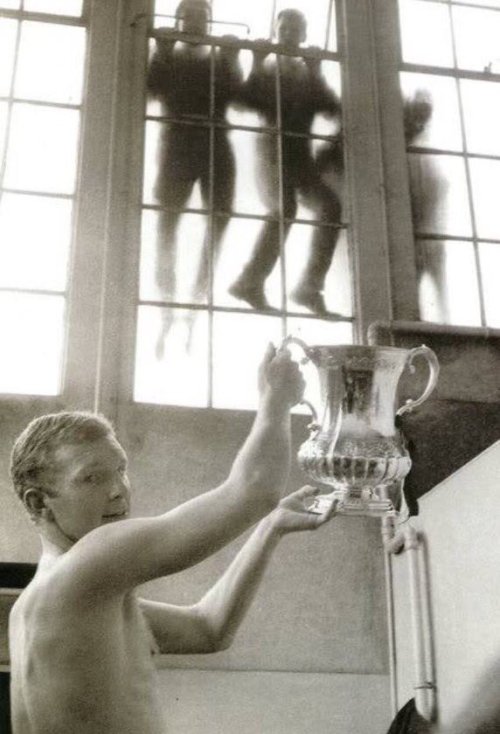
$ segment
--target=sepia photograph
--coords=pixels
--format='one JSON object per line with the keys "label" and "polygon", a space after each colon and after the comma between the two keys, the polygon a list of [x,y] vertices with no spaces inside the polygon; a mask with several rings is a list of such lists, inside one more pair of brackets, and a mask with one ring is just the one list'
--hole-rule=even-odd
{"label": "sepia photograph", "polygon": [[404,734],[500,734],[500,480],[500,0],[0,0],[0,734]]}

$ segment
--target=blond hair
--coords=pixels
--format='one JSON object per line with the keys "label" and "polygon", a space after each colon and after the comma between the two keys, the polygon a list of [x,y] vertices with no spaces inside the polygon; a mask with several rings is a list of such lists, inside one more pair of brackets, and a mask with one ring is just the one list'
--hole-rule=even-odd
{"label": "blond hair", "polygon": [[54,452],[61,445],[92,441],[109,436],[114,436],[114,430],[110,422],[102,415],[81,411],[64,411],[57,413],[44,415],[31,421],[15,441],[11,454],[9,472],[17,495],[22,500],[26,491],[30,488],[38,488],[50,493],[50,488],[45,485],[49,475],[55,468]]}

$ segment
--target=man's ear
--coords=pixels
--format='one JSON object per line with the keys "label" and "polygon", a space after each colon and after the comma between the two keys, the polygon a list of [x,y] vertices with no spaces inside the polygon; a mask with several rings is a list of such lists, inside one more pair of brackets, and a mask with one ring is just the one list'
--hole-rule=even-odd
{"label": "man's ear", "polygon": [[47,496],[45,492],[38,488],[28,488],[24,494],[23,501],[32,519],[36,521],[43,518],[49,519],[49,520],[53,518],[52,510],[46,504]]}

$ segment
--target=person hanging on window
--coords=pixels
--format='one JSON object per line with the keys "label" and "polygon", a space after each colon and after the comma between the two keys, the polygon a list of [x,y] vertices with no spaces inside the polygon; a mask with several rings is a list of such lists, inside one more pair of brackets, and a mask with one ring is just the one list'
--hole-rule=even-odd
{"label": "person hanging on window", "polygon": [[[207,225],[205,241],[193,288],[192,297],[195,302],[206,299],[210,258],[212,250],[215,262],[228,221],[233,199],[235,175],[234,155],[225,130],[215,125],[212,138],[208,122],[212,116],[216,123],[224,123],[228,105],[239,95],[242,81],[242,73],[238,59],[239,50],[234,46],[217,47],[213,52],[208,45],[174,41],[167,32],[157,36],[156,47],[148,69],[147,86],[149,94],[161,102],[164,113],[177,120],[164,125],[159,149],[155,196],[163,208],[159,211],[156,250],[156,279],[163,300],[170,302],[176,299],[177,282],[176,261],[179,220],[195,185],[199,184],[204,209],[212,208],[216,214],[212,219],[212,226]],[[205,36],[211,19],[211,5],[205,0],[182,0],[176,9],[176,30],[198,36]],[[162,354],[165,337],[171,323],[171,309],[164,309],[165,318],[156,353]],[[190,242],[178,244],[189,248]],[[211,99],[212,78],[215,84]]]}
{"label": "person hanging on window", "polygon": [[[307,486],[280,500],[288,480],[291,451],[290,408],[303,397],[304,381],[289,352],[269,347],[259,370],[259,407],[252,429],[224,481],[217,488],[200,493],[179,506],[155,517],[129,518],[131,491],[127,473],[127,458],[110,424],[101,415],[67,411],[34,419],[16,440],[11,457],[11,477],[16,491],[41,537],[42,555],[35,577],[13,606],[9,621],[13,734],[161,734],[168,728],[169,705],[159,697],[153,653],[182,654],[211,653],[228,647],[252,601],[270,559],[281,537],[291,532],[318,528],[336,513],[332,500],[319,515],[312,507],[317,490]],[[258,521],[256,528],[225,573],[197,604],[182,606],[139,598],[136,587],[150,580],[189,568],[216,552]]]}
{"label": "person hanging on window", "polygon": [[[445,196],[446,184],[436,168],[432,156],[409,156],[409,171],[410,199],[414,233],[432,231],[432,225],[439,202]],[[315,158],[317,168],[325,182],[342,201],[345,194],[344,139],[342,128],[329,141],[321,144],[318,148]],[[419,137],[428,129],[432,117],[433,105],[431,95],[425,89],[417,89],[412,96],[405,97],[402,101],[405,146],[418,145]],[[432,280],[436,293],[436,299],[440,301],[441,313],[445,313],[444,275],[443,271],[444,263],[440,248],[435,248],[434,255],[430,262],[421,256],[418,259],[422,274],[426,274]]]}
{"label": "person hanging on window", "polygon": [[[276,135],[264,134],[259,136],[257,155],[258,182],[261,193],[272,220],[264,224],[249,260],[229,291],[235,298],[245,301],[258,310],[269,310],[270,306],[265,295],[265,283],[280,255],[280,216],[284,215],[283,236],[287,236],[300,201],[315,211],[320,223],[339,224],[341,211],[340,200],[321,179],[312,154],[311,140],[307,138],[317,113],[326,113],[334,118],[340,117],[340,103],[335,93],[327,85],[321,73],[321,61],[316,58],[302,58],[298,55],[284,55],[277,57],[278,61],[267,59],[270,50],[268,42],[263,42],[262,47],[255,50],[252,70],[242,90],[242,101],[250,108],[260,112],[267,126],[276,127],[280,117],[282,130],[280,157]],[[316,226],[312,239],[310,255],[304,271],[291,296],[295,302],[320,315],[327,314],[323,293],[326,276],[332,261],[337,239],[337,231],[334,227]],[[277,41],[293,53],[300,53],[300,47],[306,38],[307,24],[305,16],[299,10],[285,9],[278,14],[276,24]],[[280,116],[276,113],[276,63],[279,63],[279,84],[281,92]],[[283,212],[281,208],[278,167],[281,156]]]}

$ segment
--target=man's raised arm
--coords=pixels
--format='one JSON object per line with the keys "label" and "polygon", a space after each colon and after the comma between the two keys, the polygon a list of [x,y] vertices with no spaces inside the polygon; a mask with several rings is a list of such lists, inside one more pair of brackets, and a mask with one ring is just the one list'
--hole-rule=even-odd
{"label": "man's raised arm", "polygon": [[86,535],[68,551],[64,563],[70,565],[75,587],[83,592],[90,587],[101,594],[113,594],[136,586],[153,578],[177,572],[197,563],[226,544],[269,512],[276,506],[287,483],[290,465],[290,408],[302,398],[304,382],[299,369],[286,350],[277,351],[269,347],[259,371],[259,407],[250,433],[234,462],[227,479],[217,488],[204,493],[157,517],[127,520],[100,527]]}
{"label": "man's raised arm", "polygon": [[198,603],[188,607],[182,607],[141,599],[140,603],[161,652],[165,654],[179,653],[184,654],[216,652],[229,647],[254,598],[274,550],[283,535],[293,532],[316,529],[332,517],[336,508],[336,502],[331,502],[325,511],[319,514],[309,512],[308,508],[319,490],[307,485],[281,500],[278,506],[260,522],[227,570]]}

